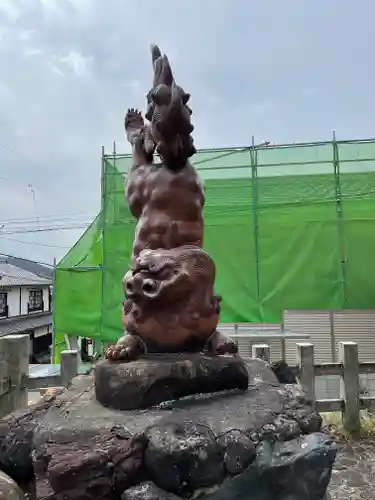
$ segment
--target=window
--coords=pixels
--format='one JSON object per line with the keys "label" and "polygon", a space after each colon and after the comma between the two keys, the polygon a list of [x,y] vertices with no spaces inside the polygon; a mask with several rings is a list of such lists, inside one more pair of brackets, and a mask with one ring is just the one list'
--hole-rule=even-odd
{"label": "window", "polygon": [[29,293],[29,297],[28,312],[41,311],[43,311],[44,307],[43,300],[43,291],[41,290],[31,290]]}
{"label": "window", "polygon": [[7,317],[8,315],[8,299],[7,292],[0,292],[0,317]]}

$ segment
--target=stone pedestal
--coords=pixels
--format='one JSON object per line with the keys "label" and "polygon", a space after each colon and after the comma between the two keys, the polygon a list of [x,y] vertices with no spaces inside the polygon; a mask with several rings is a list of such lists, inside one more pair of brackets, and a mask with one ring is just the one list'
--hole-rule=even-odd
{"label": "stone pedestal", "polygon": [[233,389],[246,390],[248,386],[248,374],[245,361],[238,357],[206,356],[198,353],[189,355],[185,354],[171,354],[149,355],[139,360],[127,363],[121,362],[101,361],[95,368],[95,391],[97,400],[103,405],[114,409],[127,410],[147,408],[165,401],[172,400],[198,393],[211,393]]}
{"label": "stone pedestal", "polygon": [[7,426],[1,429],[0,470],[6,465],[7,474],[15,478],[21,469],[35,475],[37,500],[95,500],[99,498],[106,500],[174,500],[199,496],[203,500],[234,500],[251,495],[252,500],[322,500],[326,491],[336,453],[336,446],[327,435],[320,433],[321,418],[314,410],[299,387],[294,385],[282,386],[265,363],[259,360],[252,360],[247,363],[249,386],[247,391],[231,391],[190,396],[144,410],[114,411],[99,404],[95,397],[94,374],[76,377],[69,388],[52,402],[7,419]]}

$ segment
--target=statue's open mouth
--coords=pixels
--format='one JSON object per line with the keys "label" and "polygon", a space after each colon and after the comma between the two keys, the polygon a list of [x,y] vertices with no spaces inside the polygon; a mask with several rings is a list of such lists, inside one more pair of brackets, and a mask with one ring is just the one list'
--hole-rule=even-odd
{"label": "statue's open mouth", "polygon": [[154,280],[149,278],[145,278],[147,279],[144,279],[141,288],[141,292],[144,297],[149,298],[153,298],[157,296],[158,294],[159,288],[159,284]]}
{"label": "statue's open mouth", "polygon": [[125,293],[127,298],[134,299],[142,297],[149,299],[153,299],[159,294],[160,284],[155,279],[145,277],[141,279],[139,276],[135,278],[130,278],[126,280],[125,289]]}

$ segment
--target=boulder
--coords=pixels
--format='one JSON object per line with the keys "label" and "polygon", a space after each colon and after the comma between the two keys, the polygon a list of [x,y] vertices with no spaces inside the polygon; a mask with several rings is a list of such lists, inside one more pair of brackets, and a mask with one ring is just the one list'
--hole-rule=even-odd
{"label": "boulder", "polygon": [[194,395],[162,403],[145,410],[114,410],[99,404],[95,397],[94,374],[76,377],[69,389],[59,396],[44,414],[33,431],[32,465],[36,475],[37,498],[41,500],[90,500],[96,498],[107,500],[174,500],[191,497],[212,500],[245,498],[250,491],[254,500],[323,500],[336,452],[335,444],[321,431],[321,419],[300,387],[295,385],[281,385],[270,368],[262,360],[250,360],[246,366],[249,382],[248,391],[240,390]]}
{"label": "boulder", "polygon": [[329,436],[321,433],[314,433],[309,435],[301,436],[290,441],[272,443],[265,441],[258,448],[256,460],[241,474],[230,480],[218,490],[205,496],[205,500],[235,500],[245,498],[249,491],[251,491],[251,500],[308,500],[323,499],[330,480],[332,467],[336,454],[336,447]]}
{"label": "boulder", "polygon": [[297,379],[293,371],[284,360],[280,360],[270,364],[270,368],[273,372],[280,383],[285,384],[293,384],[297,383]]}
{"label": "boulder", "polygon": [[217,356],[213,357],[198,354],[159,354],[150,355],[129,363],[105,361],[99,362],[95,368],[95,390],[97,400],[103,405],[114,409],[127,410],[147,408],[168,400],[172,400],[198,393],[209,393],[226,390],[237,389],[245,390],[248,386],[248,374],[245,361],[238,357]]}
{"label": "boulder", "polygon": [[34,480],[34,470],[31,455],[32,451],[34,430],[43,420],[45,414],[54,402],[55,404],[57,393],[45,397],[36,404],[31,406],[24,410],[17,411],[4,417],[0,421],[0,469],[10,476],[14,480],[19,484],[26,485]]}
{"label": "boulder", "polygon": [[7,475],[3,472],[0,471],[0,500],[22,500],[25,498],[23,493],[17,484]]}
{"label": "boulder", "polygon": [[81,442],[72,436],[70,442],[66,441],[63,445],[47,444],[41,453],[36,456],[37,490],[37,498],[41,500],[46,498],[52,499],[57,492],[65,498],[70,498],[78,500],[94,500],[98,499],[111,500],[117,493],[117,497],[130,486],[136,482],[141,469],[146,440],[141,436],[131,439],[123,439],[118,437],[115,431],[99,435],[88,442]]}
{"label": "boulder", "polygon": [[167,492],[157,487],[154,483],[148,481],[139,484],[126,490],[121,497],[121,500],[181,500],[181,497],[178,497],[172,493]]}

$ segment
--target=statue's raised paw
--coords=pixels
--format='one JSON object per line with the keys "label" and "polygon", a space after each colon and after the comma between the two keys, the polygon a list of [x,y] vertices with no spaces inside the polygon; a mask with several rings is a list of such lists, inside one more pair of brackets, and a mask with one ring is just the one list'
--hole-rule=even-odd
{"label": "statue's raised paw", "polygon": [[136,109],[130,108],[126,113],[124,125],[125,125],[125,129],[127,132],[131,132],[142,129],[144,125],[144,120],[142,116],[141,112]]}
{"label": "statue's raised paw", "polygon": [[238,347],[236,343],[230,338],[224,335],[218,331],[215,331],[208,341],[206,345],[206,349],[205,349],[208,354],[215,355],[224,355],[228,354],[233,355],[237,355],[238,351]]}
{"label": "statue's raised paw", "polygon": [[136,360],[145,352],[143,344],[140,339],[132,335],[126,334],[118,340],[118,342],[114,345],[110,345],[107,349],[105,353],[105,358],[111,361],[119,361],[128,362]]}

